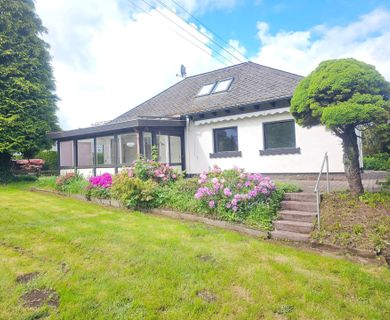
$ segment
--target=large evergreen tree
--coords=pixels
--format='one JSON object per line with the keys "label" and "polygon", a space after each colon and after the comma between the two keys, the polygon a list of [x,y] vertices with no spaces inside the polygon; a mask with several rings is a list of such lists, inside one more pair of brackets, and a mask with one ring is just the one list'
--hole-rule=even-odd
{"label": "large evergreen tree", "polygon": [[322,124],[334,132],[342,141],[344,153],[343,161],[350,189],[353,194],[359,194],[364,191],[361,180],[359,164],[359,156],[356,129],[366,128],[373,125],[386,124],[389,118],[390,94],[390,85],[374,67],[354,59],[325,60],[310,74],[299,83],[294,93],[291,103],[291,112],[299,124],[306,127]]}
{"label": "large evergreen tree", "polygon": [[55,85],[48,50],[48,44],[40,37],[46,31],[35,11],[33,0],[0,0],[0,182],[10,179],[10,161],[12,154],[20,152],[28,158],[41,149],[50,146],[50,142],[46,135],[50,131],[58,129],[56,113],[56,104]]}

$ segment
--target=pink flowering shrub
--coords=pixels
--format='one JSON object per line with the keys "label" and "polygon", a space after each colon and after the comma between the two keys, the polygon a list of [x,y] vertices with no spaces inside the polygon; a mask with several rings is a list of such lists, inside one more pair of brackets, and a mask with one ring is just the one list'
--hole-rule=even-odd
{"label": "pink flowering shrub", "polygon": [[234,220],[236,216],[242,216],[249,212],[253,207],[259,204],[265,203],[275,189],[275,186],[269,177],[264,176],[258,173],[244,173],[242,169],[235,168],[230,170],[226,170],[222,171],[219,167],[215,166],[210,172],[205,172],[200,175],[198,182],[199,186],[194,196],[198,200],[211,211],[223,216],[227,216]]}
{"label": "pink flowering shrub", "polygon": [[110,188],[112,184],[112,178],[111,174],[107,173],[105,173],[99,176],[91,177],[89,180],[91,186],[93,187]]}
{"label": "pink flowering shrub", "polygon": [[148,180],[152,180],[161,183],[167,183],[176,181],[180,175],[175,168],[172,167],[168,164],[163,163],[152,160],[148,160],[141,158],[133,162],[132,167],[128,171],[129,176],[138,178],[144,181]]}
{"label": "pink flowering shrub", "polygon": [[87,198],[96,197],[96,198],[107,199],[111,197],[110,195],[110,191],[112,184],[112,178],[111,174],[107,173],[102,174],[102,175],[89,178],[89,184],[86,188],[86,194]]}

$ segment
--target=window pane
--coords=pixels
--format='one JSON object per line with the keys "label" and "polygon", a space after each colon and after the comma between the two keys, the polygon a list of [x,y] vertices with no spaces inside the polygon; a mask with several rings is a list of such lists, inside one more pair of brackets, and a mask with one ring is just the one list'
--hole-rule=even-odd
{"label": "window pane", "polygon": [[221,81],[218,82],[214,90],[213,91],[214,93],[219,92],[225,91],[228,90],[233,79],[231,79],[233,78]]}
{"label": "window pane", "polygon": [[207,95],[210,94],[211,91],[214,86],[214,82],[213,84],[208,84],[203,86],[198,93],[197,96]]}
{"label": "window pane", "polygon": [[143,145],[144,157],[147,159],[151,159],[152,149],[152,133],[148,132],[143,132]]}
{"label": "window pane", "polygon": [[157,143],[159,151],[159,161],[165,163],[169,163],[169,136],[167,135],[158,135],[156,136],[157,140]]}
{"label": "window pane", "polygon": [[181,138],[178,136],[170,136],[170,147],[171,163],[181,163]]}
{"label": "window pane", "polygon": [[116,150],[117,150],[114,136],[108,136],[106,137],[97,137],[96,140],[96,151],[97,155],[96,160],[97,165],[111,165],[115,164],[116,154]]}
{"label": "window pane", "polygon": [[73,141],[63,141],[65,142],[60,142],[60,166],[74,166],[74,162],[73,145]]}
{"label": "window pane", "polygon": [[265,149],[284,148],[295,148],[295,124],[293,120],[287,121],[272,123],[265,123],[264,125],[265,145]]}
{"label": "window pane", "polygon": [[94,146],[94,140],[92,139],[86,139],[82,140],[78,140],[77,143],[78,166],[93,166]]}
{"label": "window pane", "polygon": [[121,162],[123,164],[130,164],[135,160],[138,158],[138,135],[135,133],[131,133],[129,134],[120,135],[119,138],[120,144]]}
{"label": "window pane", "polygon": [[214,139],[215,147],[214,145],[215,152],[234,151],[238,151],[238,141],[237,128],[225,128],[223,129],[215,129],[214,132]]}

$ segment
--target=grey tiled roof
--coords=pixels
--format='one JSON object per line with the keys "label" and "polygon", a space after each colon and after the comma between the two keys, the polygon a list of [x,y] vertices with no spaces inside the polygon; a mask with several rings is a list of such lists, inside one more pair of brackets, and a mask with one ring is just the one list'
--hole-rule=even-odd
{"label": "grey tiled roof", "polygon": [[[264,66],[251,62],[247,62],[236,65],[201,74],[188,77],[148,100],[111,121],[111,123],[121,122],[130,120],[140,116],[179,116],[201,112],[212,111],[232,107],[277,100],[292,97],[295,87],[302,78],[301,76],[283,71]],[[199,90],[205,85],[221,80],[232,78],[234,79],[228,91],[213,94],[205,96],[197,97]]]}

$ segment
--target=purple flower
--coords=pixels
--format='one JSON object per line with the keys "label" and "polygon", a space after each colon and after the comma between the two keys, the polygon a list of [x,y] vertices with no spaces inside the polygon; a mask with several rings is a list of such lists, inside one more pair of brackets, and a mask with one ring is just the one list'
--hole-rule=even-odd
{"label": "purple flower", "polygon": [[218,183],[219,179],[218,181],[218,178],[214,177],[212,180],[212,181],[214,184]]}
{"label": "purple flower", "polygon": [[215,201],[211,200],[211,202],[210,200],[208,204],[210,208],[214,208],[215,206]]}
{"label": "purple flower", "polygon": [[235,213],[238,209],[238,207],[237,206],[233,206],[232,209]]}
{"label": "purple flower", "polygon": [[225,188],[223,191],[225,196],[230,197],[232,194],[231,190],[229,188]]}

